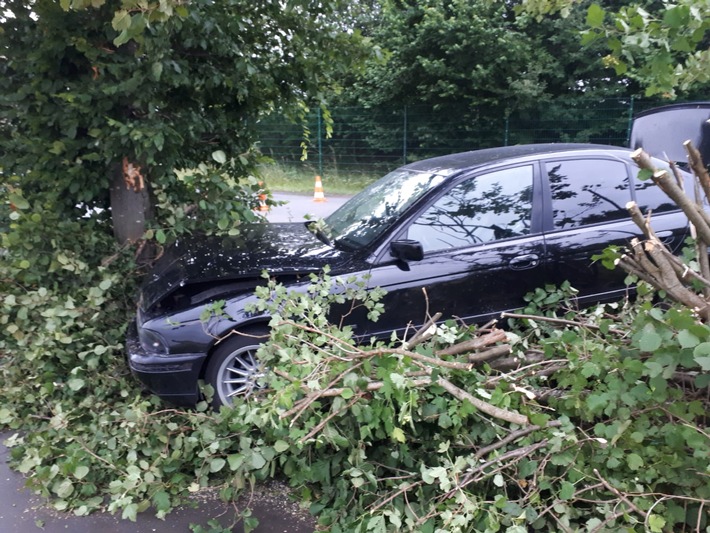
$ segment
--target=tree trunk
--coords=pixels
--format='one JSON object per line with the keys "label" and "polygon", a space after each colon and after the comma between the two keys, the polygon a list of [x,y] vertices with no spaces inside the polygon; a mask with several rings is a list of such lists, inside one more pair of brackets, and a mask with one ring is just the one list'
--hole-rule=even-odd
{"label": "tree trunk", "polygon": [[148,222],[152,220],[154,212],[150,192],[140,166],[124,158],[123,163],[115,165],[111,183],[110,198],[114,236],[120,244],[135,242],[143,238]]}

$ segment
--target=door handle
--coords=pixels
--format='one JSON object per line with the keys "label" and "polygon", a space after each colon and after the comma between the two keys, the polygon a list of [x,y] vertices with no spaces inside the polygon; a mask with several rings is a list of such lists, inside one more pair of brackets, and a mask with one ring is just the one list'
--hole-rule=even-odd
{"label": "door handle", "polygon": [[526,254],[524,255],[518,256],[510,260],[509,267],[513,270],[525,270],[533,268],[539,265],[539,256],[535,254]]}

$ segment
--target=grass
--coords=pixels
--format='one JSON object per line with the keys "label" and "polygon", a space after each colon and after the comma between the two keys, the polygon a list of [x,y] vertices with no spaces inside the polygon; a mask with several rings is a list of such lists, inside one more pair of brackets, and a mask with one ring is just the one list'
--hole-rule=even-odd
{"label": "grass", "polygon": [[[277,164],[268,164],[259,167],[260,175],[269,189],[273,191],[313,194],[315,185],[315,177],[319,172],[305,165],[296,167]],[[325,169],[321,175],[324,191],[328,194],[337,194],[352,195],[359,192],[375,180],[380,178],[381,174],[368,174],[357,172],[343,172],[336,169]]]}

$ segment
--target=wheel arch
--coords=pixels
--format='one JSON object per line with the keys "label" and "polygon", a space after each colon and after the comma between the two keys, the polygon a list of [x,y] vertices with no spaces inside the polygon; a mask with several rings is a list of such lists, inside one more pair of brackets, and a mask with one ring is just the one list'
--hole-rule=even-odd
{"label": "wheel arch", "polygon": [[271,316],[262,316],[230,326],[216,336],[207,351],[207,356],[202,363],[199,374],[199,379],[204,379],[210,361],[216,349],[227,339],[231,336],[237,334],[244,333],[248,334],[249,330],[255,330],[261,328],[269,329],[269,324]]}

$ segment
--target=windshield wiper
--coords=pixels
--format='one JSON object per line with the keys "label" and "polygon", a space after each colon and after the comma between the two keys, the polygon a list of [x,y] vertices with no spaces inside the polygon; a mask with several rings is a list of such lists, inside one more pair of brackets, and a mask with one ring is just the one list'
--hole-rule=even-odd
{"label": "windshield wiper", "polygon": [[321,221],[311,221],[307,223],[307,227],[316,237],[327,245],[332,246],[330,238],[327,231],[327,226]]}
{"label": "windshield wiper", "polygon": [[339,237],[334,240],[333,245],[335,248],[347,251],[353,252],[358,250],[363,247],[361,244],[347,237]]}

